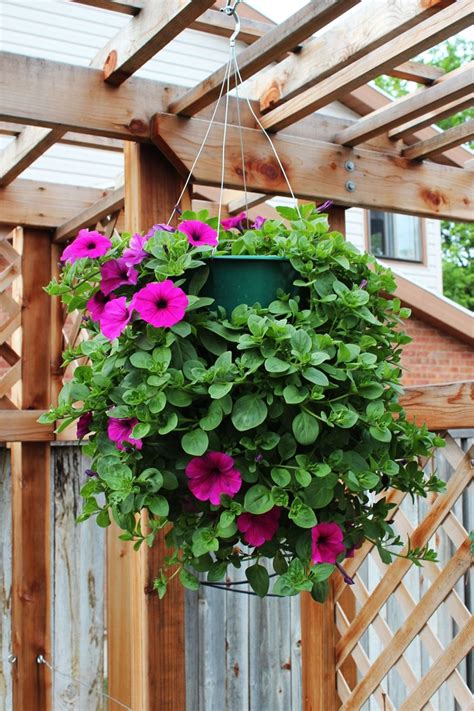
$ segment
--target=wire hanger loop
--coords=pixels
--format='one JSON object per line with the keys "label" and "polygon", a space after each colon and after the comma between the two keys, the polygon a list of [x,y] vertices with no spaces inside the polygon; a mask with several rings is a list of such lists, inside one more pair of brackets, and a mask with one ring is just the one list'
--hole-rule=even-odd
{"label": "wire hanger loop", "polygon": [[229,16],[233,16],[236,23],[235,31],[230,38],[230,46],[233,47],[238,36],[240,32],[241,27],[241,23],[240,18],[237,12],[237,7],[243,0],[227,0],[226,7],[220,8],[220,11],[223,12]]}

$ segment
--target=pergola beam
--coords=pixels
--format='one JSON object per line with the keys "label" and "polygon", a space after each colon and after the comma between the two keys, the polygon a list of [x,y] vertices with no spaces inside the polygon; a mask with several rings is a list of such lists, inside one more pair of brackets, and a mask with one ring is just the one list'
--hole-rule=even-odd
{"label": "pergola beam", "polygon": [[[290,50],[313,33],[339,16],[361,0],[327,0],[323,3],[310,2],[284,22],[272,29],[253,44],[238,54],[237,60],[241,76],[244,81],[254,75],[285,52]],[[217,99],[227,71],[227,63],[190,90],[178,100],[170,104],[169,111],[180,115],[193,116],[201,110],[212,103]],[[234,85],[236,73],[232,66],[230,72],[230,86]]]}
{"label": "pergola beam", "polygon": [[402,150],[402,155],[406,158],[414,160],[424,160],[455,146],[460,145],[474,138],[474,119],[452,127],[427,140],[419,142]]}
{"label": "pergola beam", "polygon": [[445,74],[444,70],[438,66],[427,64],[417,61],[409,61],[405,62],[391,70],[387,71],[387,75],[394,77],[426,85],[430,85]]}
{"label": "pergola beam", "polygon": [[124,188],[123,186],[116,189],[97,202],[94,203],[80,213],[58,227],[55,232],[54,239],[55,242],[64,242],[76,235],[79,230],[90,227],[110,215],[122,209],[124,204]]}
{"label": "pergola beam", "polygon": [[404,123],[392,129],[388,132],[388,137],[395,141],[405,137],[428,126],[432,125],[447,117],[471,107],[474,101],[474,92],[465,97],[462,97],[420,115],[411,120]]}
{"label": "pergola beam", "polygon": [[203,12],[213,4],[214,0],[162,0],[158,3],[151,0],[143,6],[140,12],[129,21],[105,46],[92,61],[91,66],[95,68],[102,68],[104,72],[104,78],[110,85],[119,86],[158,52],[170,42]]}
{"label": "pergola beam", "polygon": [[444,6],[440,3],[427,3],[420,0],[402,0],[392,4],[379,0],[368,0],[319,36],[305,44],[298,54],[290,56],[263,74],[256,82],[256,94],[260,96],[260,109],[265,111],[275,107],[290,99],[359,59],[363,59],[369,53],[440,10]]}
{"label": "pergola beam", "polygon": [[279,130],[307,116],[314,111],[332,102],[341,98],[349,92],[373,79],[380,74],[385,73],[394,66],[411,58],[414,54],[426,50],[470,25],[474,18],[474,12],[471,0],[459,0],[416,26],[402,33],[382,46],[328,77],[271,111],[263,117],[262,122],[266,129]]}
{"label": "pergola beam", "polygon": [[10,183],[36,160],[41,155],[64,135],[64,131],[58,128],[52,129],[32,126],[28,126],[22,130],[20,134],[3,149],[0,153],[0,186],[4,186]]}
{"label": "pergola beam", "polygon": [[378,134],[389,130],[395,126],[418,117],[431,109],[435,109],[452,100],[460,99],[471,93],[474,87],[474,65],[461,71],[452,72],[452,76],[446,75],[443,81],[428,88],[422,89],[411,95],[401,98],[355,122],[354,125],[342,131],[337,137],[337,142],[350,147],[367,140]]}
{"label": "pergola beam", "polygon": [[[436,218],[467,221],[472,214],[472,187],[467,173],[462,170],[430,163],[412,163],[398,157],[362,149],[352,150],[338,145],[281,134],[274,138],[274,143],[296,196],[302,198],[329,198],[341,205],[366,207]],[[186,119],[166,114],[154,116],[152,128],[152,139],[184,175],[189,171],[207,129],[207,122],[197,119]],[[247,156],[245,164],[248,190],[271,195],[289,195],[288,187],[265,136],[257,129],[242,129]],[[219,163],[224,129],[223,124],[216,124],[193,174],[195,183],[217,186],[220,181],[215,166]],[[240,133],[238,127],[228,125],[224,182],[230,188],[242,189],[239,172],[241,168]],[[344,165],[347,160],[354,162],[355,170],[351,174],[351,187],[347,185],[348,175]]]}

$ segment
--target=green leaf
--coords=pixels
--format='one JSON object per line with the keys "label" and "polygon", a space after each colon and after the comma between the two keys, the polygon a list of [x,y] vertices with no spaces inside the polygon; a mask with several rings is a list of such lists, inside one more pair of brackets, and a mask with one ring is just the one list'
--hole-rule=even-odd
{"label": "green leaf", "polygon": [[168,414],[165,422],[158,430],[159,434],[165,435],[172,431],[177,427],[178,423],[178,417],[176,413],[172,412]]}
{"label": "green leaf", "polygon": [[192,330],[191,325],[185,321],[181,321],[171,326],[171,331],[175,334],[183,338],[184,338],[191,334]]}
{"label": "green leaf", "polygon": [[255,428],[264,422],[267,416],[268,411],[265,402],[260,397],[253,395],[245,395],[241,397],[235,402],[231,416],[232,422],[238,431],[246,431]]}
{"label": "green leaf", "polygon": [[192,552],[195,557],[199,557],[205,553],[218,550],[219,546],[219,542],[211,528],[201,528],[203,529],[198,529],[193,533],[192,540]]}
{"label": "green leaf", "polygon": [[182,585],[186,588],[195,591],[199,589],[200,585],[198,578],[194,575],[184,568],[181,568],[179,575],[179,579]]}
{"label": "green leaf", "polygon": [[211,431],[215,429],[219,426],[222,421],[223,417],[223,413],[219,401],[215,400],[211,402],[207,415],[201,419],[199,423],[201,428],[206,431]]}
{"label": "green leaf", "polygon": [[384,391],[384,387],[382,384],[374,382],[358,385],[358,391],[361,396],[367,399],[374,400],[380,398]]}
{"label": "green leaf", "polygon": [[299,498],[295,498],[288,513],[288,517],[295,522],[296,525],[302,528],[313,528],[317,523],[317,519],[314,511]]}
{"label": "green leaf", "polygon": [[96,522],[99,527],[105,528],[109,526],[111,522],[110,519],[109,513],[107,509],[100,511],[96,518]]}
{"label": "green leaf", "polygon": [[158,495],[152,496],[147,496],[147,506],[152,513],[157,516],[162,517],[167,517],[169,512],[169,506],[168,502],[164,496]]}
{"label": "green leaf", "polygon": [[329,381],[326,375],[322,371],[317,369],[313,367],[308,367],[303,372],[303,376],[308,380],[314,384],[320,386],[324,387],[329,385]]}
{"label": "green leaf", "polygon": [[173,405],[177,407],[186,407],[192,404],[192,396],[188,393],[184,391],[177,389],[166,389],[166,396],[169,402]]}
{"label": "green leaf", "polygon": [[131,437],[135,439],[141,439],[147,436],[150,431],[151,427],[150,423],[138,423],[133,429],[132,434],[131,432]]}
{"label": "green leaf", "polygon": [[309,392],[306,387],[298,387],[294,385],[289,385],[284,388],[283,392],[283,396],[287,404],[299,404],[304,401],[308,398]]}
{"label": "green leaf", "polygon": [[290,364],[276,357],[270,357],[265,360],[265,369],[270,373],[283,373],[287,371],[291,367]]}
{"label": "green leaf", "polygon": [[368,428],[372,437],[377,440],[381,442],[387,443],[391,441],[392,437],[392,432],[386,427],[378,427],[372,426]]}
{"label": "green leaf", "polygon": [[319,433],[319,425],[316,419],[307,413],[303,411],[294,418],[292,424],[292,430],[297,442],[302,445],[309,445],[315,442]]}
{"label": "green leaf", "polygon": [[166,405],[167,398],[163,392],[160,392],[155,395],[149,400],[148,405],[149,409],[152,414],[157,414],[163,410]]}
{"label": "green leaf", "polygon": [[311,590],[311,595],[314,600],[320,603],[324,603],[329,595],[329,584],[327,580],[319,581],[314,583]]}
{"label": "green leaf", "polygon": [[137,368],[142,369],[150,370],[153,368],[154,362],[152,357],[150,353],[142,351],[137,351],[130,356],[130,361],[133,366]]}
{"label": "green leaf", "polygon": [[300,355],[304,355],[310,352],[312,346],[312,342],[311,338],[307,332],[302,329],[297,329],[293,334],[290,339],[290,343],[295,352]]}
{"label": "green leaf", "polygon": [[305,488],[306,487],[311,483],[312,479],[311,473],[303,469],[300,469],[295,472],[295,477],[298,482],[301,486]]}
{"label": "green leaf", "polygon": [[230,391],[232,389],[233,383],[215,383],[209,386],[209,393],[210,397],[217,400],[226,396]]}
{"label": "green leaf", "polygon": [[249,489],[245,495],[244,502],[244,509],[249,512],[255,514],[262,514],[267,512],[272,509],[274,504],[271,492],[266,486],[260,484],[256,484]]}
{"label": "green leaf", "polygon": [[325,563],[319,563],[314,566],[311,570],[311,579],[315,582],[320,582],[328,579],[336,569],[336,565]]}
{"label": "green leaf", "polygon": [[262,565],[256,564],[255,565],[248,567],[245,572],[246,577],[252,589],[258,596],[263,597],[268,593],[270,581],[268,571]]}
{"label": "green leaf", "polygon": [[330,466],[324,463],[320,463],[315,466],[312,470],[312,472],[315,476],[319,478],[323,478],[330,474],[331,470]]}
{"label": "green leaf", "polygon": [[275,484],[280,487],[284,487],[288,485],[291,480],[291,476],[288,470],[282,468],[276,467],[271,469],[271,477]]}
{"label": "green leaf", "polygon": [[181,439],[181,446],[186,453],[195,456],[201,456],[208,450],[209,441],[207,433],[200,429],[196,429],[184,434]]}
{"label": "green leaf", "polygon": [[308,488],[306,488],[302,494],[307,504],[313,509],[321,509],[328,505],[332,500],[334,496],[334,490],[331,488],[322,486],[323,481],[314,479]]}

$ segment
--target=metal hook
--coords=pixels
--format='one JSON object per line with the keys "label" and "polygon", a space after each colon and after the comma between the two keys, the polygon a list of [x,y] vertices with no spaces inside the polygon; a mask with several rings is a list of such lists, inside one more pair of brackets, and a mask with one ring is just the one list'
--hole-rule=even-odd
{"label": "metal hook", "polygon": [[229,42],[231,47],[235,46],[235,42],[240,32],[241,26],[240,18],[237,12],[237,7],[243,0],[227,0],[226,8],[220,8],[220,11],[225,13],[229,16],[233,16],[236,23],[236,27],[234,32],[230,38]]}

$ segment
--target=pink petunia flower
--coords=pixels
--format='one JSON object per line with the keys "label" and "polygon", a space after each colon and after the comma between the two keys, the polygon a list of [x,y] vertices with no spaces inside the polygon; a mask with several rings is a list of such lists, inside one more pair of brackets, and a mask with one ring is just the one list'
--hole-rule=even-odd
{"label": "pink petunia flower", "polygon": [[109,418],[107,432],[109,439],[115,443],[118,449],[123,450],[125,449],[124,442],[132,445],[138,449],[142,449],[142,440],[133,438],[132,439],[131,434],[134,428],[138,423],[138,419],[134,418],[123,419],[113,418]]}
{"label": "pink petunia flower", "polygon": [[109,301],[105,306],[100,321],[100,329],[104,336],[111,340],[121,335],[131,319],[133,310],[130,304],[127,308],[126,297],[120,297]]}
{"label": "pink petunia flower", "polygon": [[154,236],[155,232],[159,231],[163,231],[172,233],[176,231],[176,229],[170,225],[162,223],[160,223],[152,226],[152,227],[145,236],[148,239]]}
{"label": "pink petunia flower", "polygon": [[247,219],[247,215],[246,212],[241,212],[239,215],[222,220],[221,219],[221,224],[225,230],[229,230],[233,228],[242,229],[243,225],[243,221]]}
{"label": "pink petunia flower", "polygon": [[238,516],[237,521],[237,527],[243,534],[244,541],[249,545],[256,547],[260,546],[267,541],[271,540],[277,531],[279,526],[279,522],[281,511],[281,507],[274,507],[269,511],[260,515],[248,513],[244,513]]}
{"label": "pink petunia flower", "polygon": [[261,216],[257,216],[255,219],[253,226],[254,229],[261,229],[264,224],[267,220],[267,218]]}
{"label": "pink petunia flower", "polygon": [[119,287],[124,285],[137,284],[138,272],[133,266],[128,266],[124,258],[107,261],[101,266],[101,290],[106,296]]}
{"label": "pink petunia flower", "polygon": [[225,494],[232,497],[239,491],[242,483],[240,472],[235,467],[235,463],[232,457],[224,453],[211,451],[200,457],[193,457],[186,467],[185,472],[189,480],[188,485],[194,496],[201,501],[209,501],[215,505],[219,505],[221,495]]}
{"label": "pink petunia flower", "polygon": [[195,220],[190,220],[180,223],[179,230],[187,236],[190,244],[194,246],[208,245],[213,246],[217,246],[218,242],[218,236],[216,231],[211,227],[205,223]]}
{"label": "pink petunia flower", "polygon": [[100,321],[104,311],[106,304],[116,296],[112,294],[107,296],[100,290],[89,299],[86,305],[91,317],[95,321]]}
{"label": "pink petunia flower", "polygon": [[128,246],[123,253],[123,259],[127,267],[131,267],[142,262],[149,255],[144,249],[145,244],[150,237],[146,235],[134,234],[131,238]]}
{"label": "pink petunia flower", "polygon": [[91,231],[84,229],[79,231],[78,235],[74,241],[66,247],[61,256],[61,261],[72,263],[82,258],[97,258],[103,256],[112,246],[110,239],[96,231]]}
{"label": "pink petunia flower", "polygon": [[170,327],[182,320],[189,302],[187,297],[183,290],[175,286],[171,280],[168,279],[162,282],[154,282],[147,285],[138,291],[133,298],[131,306],[138,312],[142,319],[156,327]]}
{"label": "pink petunia flower", "polygon": [[79,440],[84,438],[90,431],[90,426],[92,422],[93,416],[93,412],[86,412],[79,417],[77,421],[76,428],[76,435]]}
{"label": "pink petunia flower", "polygon": [[312,528],[312,552],[311,559],[313,563],[326,563],[335,564],[338,556],[345,551],[345,547],[343,543],[343,532],[339,525],[333,522],[323,522]]}

